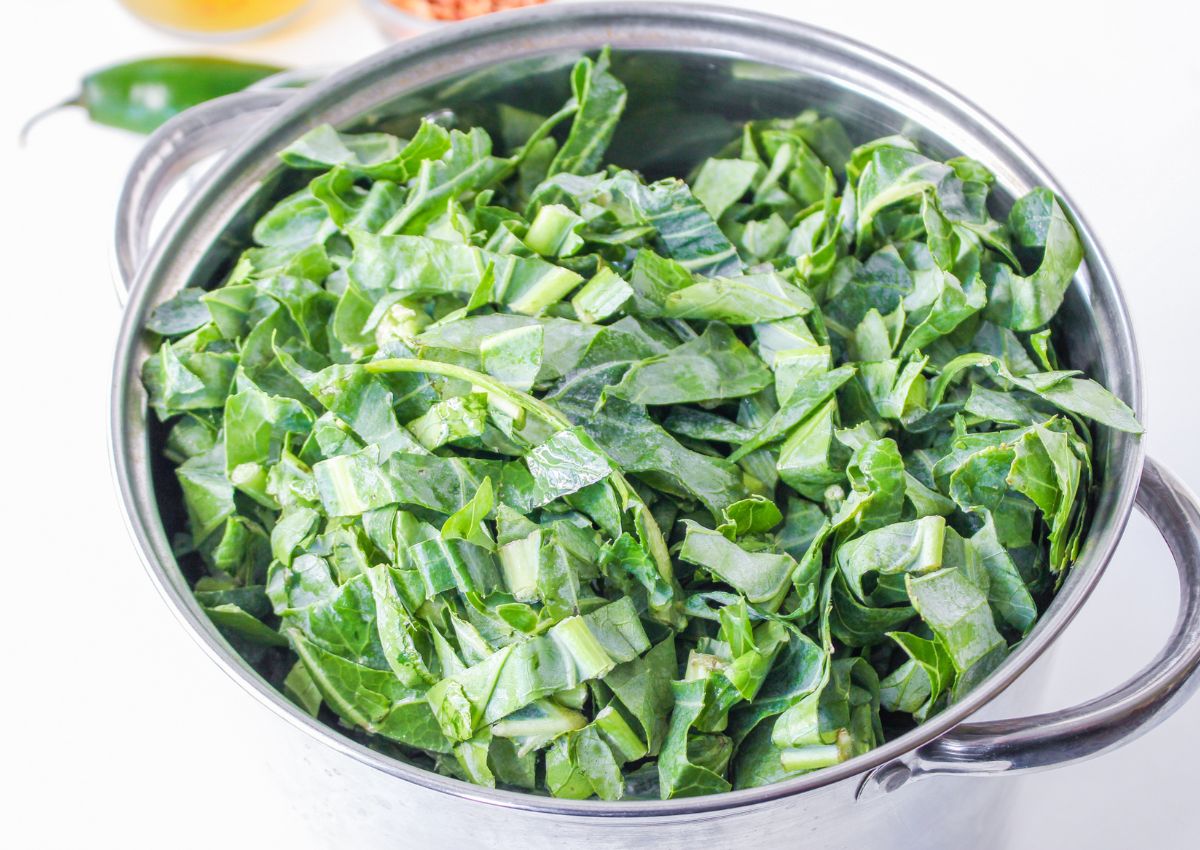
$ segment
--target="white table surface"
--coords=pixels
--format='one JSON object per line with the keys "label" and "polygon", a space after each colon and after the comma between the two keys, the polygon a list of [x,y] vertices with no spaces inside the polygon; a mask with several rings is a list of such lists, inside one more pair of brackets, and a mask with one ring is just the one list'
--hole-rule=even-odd
{"label": "white table surface", "polygon": [[[0,125],[0,183],[3,406],[0,473],[3,567],[0,580],[0,651],[3,655],[0,845],[8,847],[311,848],[286,816],[286,805],[238,720],[259,709],[201,653],[175,622],[145,577],[118,514],[108,467],[105,433],[110,359],[119,313],[108,271],[114,197],[137,139],[87,124],[78,114],[54,116],[38,128],[24,151],[14,141],[19,120],[72,91],[83,71],[136,55],[204,49],[298,65],[347,63],[383,45],[352,0],[318,0],[300,23],[268,39],[217,48],[187,43],[141,26],[110,0],[37,0],[7,5],[0,54],[5,106]],[[1153,455],[1199,489],[1197,318],[1200,314],[1196,196],[1200,186],[1200,54],[1193,40],[1200,20],[1191,3],[1058,3],[1048,0],[815,3],[761,0],[736,5],[795,15],[875,45],[922,68],[982,105],[1026,142],[1061,180],[1098,233],[1123,283],[1141,345],[1151,409],[1147,445]],[[1022,800],[1010,847],[1102,850],[1193,846],[1200,827],[1192,765],[1200,758],[1199,698],[1136,743],[1089,763],[1016,780]],[[1144,520],[1136,518],[1097,593],[1065,634],[1043,710],[1069,705],[1115,685],[1154,654],[1174,617],[1176,594],[1165,548]]]}

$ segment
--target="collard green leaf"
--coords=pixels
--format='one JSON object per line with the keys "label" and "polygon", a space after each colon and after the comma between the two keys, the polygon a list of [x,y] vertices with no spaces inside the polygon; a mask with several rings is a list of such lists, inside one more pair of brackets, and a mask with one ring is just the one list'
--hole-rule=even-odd
{"label": "collard green leaf", "polygon": [[312,643],[331,653],[360,665],[382,670],[386,665],[375,622],[375,608],[371,588],[364,575],[356,575],[337,588],[336,592],[330,592],[315,601],[299,604],[304,598],[298,594],[289,595],[289,607],[283,613],[283,629],[298,630]]}
{"label": "collard green leaf", "polygon": [[235,604],[225,603],[217,605],[204,607],[205,612],[213,622],[226,634],[231,633],[253,643],[269,646],[287,646],[287,640],[279,632],[265,624],[254,616]]}
{"label": "collard green leaf", "polygon": [[1009,226],[1024,257],[1040,255],[1040,262],[1029,276],[1022,276],[1006,265],[994,264],[985,271],[990,286],[988,315],[992,320],[1018,331],[1031,331],[1045,325],[1060,307],[1069,284],[1083,256],[1083,246],[1056,197],[1048,189],[1036,189],[1015,203],[1009,215]]}
{"label": "collard green leaf", "polygon": [[196,350],[193,346],[203,344],[200,337],[209,326],[205,326],[176,343],[163,343],[157,355],[144,362],[142,376],[150,396],[150,403],[162,419],[186,411],[221,409],[229,393],[238,364],[237,357],[225,351]]}
{"label": "collard green leaf", "polygon": [[915,521],[898,523],[871,531],[844,544],[837,550],[835,562],[858,599],[867,601],[875,597],[887,597],[887,587],[879,587],[873,592],[867,592],[864,578],[870,574],[882,576],[901,574],[922,574],[939,568],[942,563],[945,534],[945,519],[939,516],[931,516]]}
{"label": "collard green leaf", "polygon": [[653,754],[658,752],[665,737],[673,698],[670,684],[676,669],[674,638],[666,638],[655,645],[643,655],[615,667],[605,679],[605,684],[639,724],[643,739],[648,742],[648,753]]}
{"label": "collard green leaf", "polygon": [[536,314],[546,306],[560,300],[583,280],[578,274],[542,260],[488,252],[475,247],[415,236],[379,236],[363,232],[354,232],[355,258],[350,270],[351,278],[366,291],[390,290],[404,296],[472,295],[490,266],[494,278],[492,300],[507,305],[517,313]]}
{"label": "collard green leaf", "polygon": [[368,732],[415,747],[435,752],[449,751],[449,742],[439,729],[424,693],[419,689],[406,688],[390,671],[373,670],[328,652],[308,640],[297,630],[287,633],[291,643],[326,702],[343,720]]}
{"label": "collard green leaf", "polygon": [[297,661],[284,679],[283,689],[286,695],[312,717],[318,716],[323,700],[319,689],[302,661]]}
{"label": "collard green leaf", "polygon": [[405,427],[425,450],[432,451],[448,443],[468,441],[483,435],[487,421],[487,395],[482,393],[470,393],[464,396],[454,396],[434,404],[421,416],[407,423]]}
{"label": "collard green leaf", "polygon": [[494,497],[491,479],[485,477],[474,497],[446,520],[441,529],[443,539],[460,539],[490,550],[494,543],[484,521],[494,507]]}
{"label": "collard green leaf", "polygon": [[607,318],[617,312],[633,295],[633,289],[622,277],[610,268],[604,267],[581,288],[572,299],[572,305],[580,321],[595,322]]}
{"label": "collard green leaf", "polygon": [[275,501],[267,492],[267,466],[278,462],[290,436],[305,438],[314,418],[310,410],[294,399],[271,397],[249,383],[245,388],[229,397],[225,405],[223,430],[227,473],[230,481],[241,490],[270,507],[275,507]]}
{"label": "collard green leaf", "polygon": [[913,606],[937,636],[959,673],[966,673],[975,665],[997,650],[1002,650],[1008,645],[996,629],[986,592],[973,582],[965,570],[959,567],[950,567],[924,575],[907,575],[906,587]]}
{"label": "collard green leaf", "polygon": [[704,763],[702,748],[693,746],[694,737],[690,733],[692,726],[704,707],[705,681],[673,681],[674,706],[671,716],[669,730],[658,759],[659,782],[663,799],[729,791],[732,786],[716,768],[719,764]]}
{"label": "collard green leaf", "polygon": [[545,344],[545,329],[539,325],[530,325],[499,332],[480,340],[480,359],[483,370],[516,389],[527,391],[532,387],[541,369]]}
{"label": "collard green leaf", "polygon": [[693,285],[694,279],[687,269],[675,261],[662,257],[650,250],[643,248],[635,255],[630,274],[630,284],[634,300],[633,311],[638,315],[656,317],[664,315],[666,301],[673,293]]}
{"label": "collard green leaf", "polygon": [[575,66],[571,76],[573,98],[576,108],[570,132],[550,164],[548,175],[564,172],[575,174],[590,174],[600,169],[606,150],[622,114],[626,99],[626,88],[609,70],[609,53],[606,48],[595,61],[585,57]]}
{"label": "collard green leaf", "polygon": [[578,232],[586,221],[563,205],[552,204],[541,207],[529,225],[521,242],[530,249],[543,257],[568,257],[578,252],[585,242]]}
{"label": "collard green leaf", "polygon": [[878,714],[881,684],[874,670],[862,657],[840,659],[829,664],[826,680],[818,691],[799,701],[780,717],[772,731],[772,741],[780,748],[779,759],[785,771],[808,771],[835,764],[871,749],[882,735]]}
{"label": "collard green leaf", "polygon": [[747,440],[754,434],[750,429],[738,423],[701,409],[686,407],[675,407],[667,416],[663,423],[665,428],[675,434],[697,440],[709,440],[730,443],[739,443]]}
{"label": "collard green leaf", "polygon": [[750,439],[743,444],[729,458],[736,461],[755,450],[785,437],[790,430],[810,416],[817,409],[841,386],[853,375],[853,367],[841,367],[815,376],[794,389],[784,406]]}
{"label": "collard green leaf", "polygon": [[952,273],[935,268],[925,270],[925,274],[918,277],[918,287],[922,285],[920,281],[924,277],[932,278],[932,282],[927,285],[934,296],[927,304],[922,304],[914,311],[911,296],[905,299],[905,308],[911,312],[907,319],[914,326],[901,347],[900,353],[903,357],[925,348],[939,338],[952,332],[967,319],[979,312],[986,304],[985,286],[975,277],[964,286]]}
{"label": "collard green leaf", "polygon": [[525,460],[534,481],[534,504],[539,506],[560,497],[572,494],[607,477],[613,468],[610,461],[586,432],[578,427],[557,432],[548,441],[531,449]]}
{"label": "collard green leaf", "polygon": [[865,443],[856,450],[847,467],[847,474],[852,490],[832,519],[835,528],[851,521],[858,529],[866,531],[888,525],[899,520],[903,510],[906,491],[905,471],[899,450],[894,441],[886,438]]}
{"label": "collard green leaf", "polygon": [[176,477],[180,484],[194,543],[199,543],[207,538],[235,512],[234,489],[227,476],[223,445],[219,444],[208,452],[188,459],[176,469]]}
{"label": "collard green leaf", "polygon": [[795,560],[785,553],[753,553],[747,551],[718,532],[706,529],[691,521],[685,521],[686,534],[679,558],[704,568],[740,592],[751,602],[774,608],[786,589],[797,566]]}
{"label": "collard green leaf", "polygon": [[1038,615],[1037,607],[1020,573],[1007,550],[1000,544],[993,520],[989,515],[980,528],[970,539],[970,544],[981,559],[988,574],[988,601],[998,616],[1021,635],[1027,634],[1032,627]]}
{"label": "collard green leaf", "polygon": [[635,363],[627,370],[619,383],[605,390],[605,396],[612,395],[637,404],[674,404],[734,398],[760,391],[771,382],[771,374],[764,364],[723,324],[713,323],[708,325],[702,335],[667,352]]}
{"label": "collard green leaf", "polygon": [[1060,376],[1050,372],[1024,376],[1014,382],[1059,408],[1080,415],[1117,430],[1135,434],[1141,434],[1143,429],[1130,408],[1108,390],[1093,380],[1069,375]]}
{"label": "collard green leaf", "polygon": [[[309,192],[324,206],[330,221],[341,230],[364,230],[375,233],[403,206],[404,196],[402,188],[387,180],[375,181],[367,191],[357,186],[355,171],[339,165],[313,180],[309,186]],[[318,231],[317,236],[329,236]]]}
{"label": "collard green leaf", "polygon": [[[317,246],[334,232],[328,209],[309,187],[298,191],[280,201],[256,222],[252,234],[255,242],[259,245],[278,250],[261,252],[257,254],[259,268],[255,277],[262,278],[283,270],[285,265],[290,265],[291,256],[294,252]],[[275,258],[276,263],[262,262],[269,257]]]}
{"label": "collard green leaf", "polygon": [[209,322],[210,315],[207,307],[201,299],[205,291],[192,287],[185,287],[169,299],[156,307],[152,312],[145,325],[147,330],[166,336],[177,336],[189,333],[198,329]]}
{"label": "collard green leaf", "polygon": [[341,165],[356,176],[404,183],[416,175],[422,161],[441,157],[450,148],[450,137],[446,130],[435,123],[423,121],[413,139],[408,142],[386,133],[342,134],[326,123],[311,130],[280,153],[281,160],[295,168],[326,171]]}
{"label": "collard green leaf", "polygon": [[956,675],[952,659],[938,640],[929,640],[907,632],[896,632],[889,635],[910,659],[881,682],[881,705],[891,711],[907,711],[923,719],[927,717],[943,693],[948,691]]}
{"label": "collard green leaf", "polygon": [[783,521],[783,516],[778,507],[771,501],[761,496],[754,496],[748,499],[737,502],[726,508],[724,512],[725,522],[717,529],[727,536],[737,537],[748,534],[759,534],[771,531]]}
{"label": "collard green leaf", "polygon": [[623,198],[631,205],[638,223],[654,228],[665,255],[673,259],[691,273],[709,275],[733,274],[742,271],[742,262],[733,246],[701,203],[695,198],[687,184],[680,180],[669,178],[645,185],[631,172],[619,172],[612,180],[612,192]]}
{"label": "collard green leaf", "polygon": [[672,318],[718,321],[736,325],[747,325],[805,315],[813,309],[813,302],[806,291],[788,282],[776,272],[704,279],[670,293],[663,301],[662,314]]}
{"label": "collard green leaf", "polygon": [[713,158],[705,161],[698,173],[693,185],[693,193],[713,218],[719,220],[726,210],[744,197],[753,184],[761,167],[756,163],[739,159]]}
{"label": "collard green leaf", "polygon": [[826,320],[833,320],[849,331],[856,327],[872,309],[882,316],[893,313],[913,290],[914,285],[911,273],[894,247],[889,245],[871,254],[864,263],[853,257],[846,257],[838,262],[827,285],[824,305]]}
{"label": "collard green leaf", "polygon": [[681,445],[650,417],[643,407],[629,404],[620,399],[610,399],[600,412],[594,411],[601,393],[617,373],[613,368],[601,367],[577,376],[557,389],[548,398],[552,404],[581,425],[619,468],[632,472],[667,476],[673,486],[701,501],[717,516],[724,507],[749,495],[741,478],[730,463],[695,452]]}
{"label": "collard green leaf", "polygon": [[411,185],[404,205],[381,229],[382,234],[420,233],[436,218],[443,213],[454,199],[462,195],[486,189],[507,171],[507,163],[491,155],[491,138],[480,128],[473,128],[467,134],[451,129],[447,147],[440,157],[420,159],[419,170]]}
{"label": "collard green leaf", "polygon": [[585,615],[565,618],[544,635],[502,648],[474,666],[445,678],[430,689],[428,699],[443,730],[453,739],[465,740],[481,725],[495,722],[535,700],[609,673],[619,663],[632,660],[650,646],[631,605],[624,599]]}
{"label": "collard green leaf", "polygon": [[394,576],[386,564],[367,568],[363,571],[372,593],[381,651],[388,665],[403,684],[413,687],[432,684],[435,678],[420,644],[425,632],[410,615],[397,588]]}

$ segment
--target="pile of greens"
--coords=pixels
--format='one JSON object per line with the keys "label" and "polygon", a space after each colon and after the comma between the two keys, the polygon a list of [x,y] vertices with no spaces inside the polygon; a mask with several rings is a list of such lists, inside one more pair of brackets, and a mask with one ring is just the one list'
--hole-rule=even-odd
{"label": "pile of greens", "polygon": [[1048,328],[1084,251],[1056,196],[1040,189],[1018,200],[1002,222],[988,211],[990,171],[972,159],[932,160],[899,135],[853,147],[839,123],[815,114],[748,122],[738,139],[683,179],[651,181],[602,161],[627,97],[605,54],[574,67],[571,100],[551,117],[503,109],[509,155],[498,155],[487,132],[423,122],[411,139],[317,127],[280,154],[303,185],[263,215],[235,266],[209,291],[187,288],[155,310],[146,327],[164,339],[143,374],[182,493],[190,532],[177,540],[181,561],[199,573],[195,597],[229,639],[301,706],[385,752],[465,780],[579,799],[699,795],[770,783],[862,754],[961,698],[1023,639],[1077,555],[1093,481],[1089,422],[1138,433],[1132,411],[1098,384],[1058,364]]}

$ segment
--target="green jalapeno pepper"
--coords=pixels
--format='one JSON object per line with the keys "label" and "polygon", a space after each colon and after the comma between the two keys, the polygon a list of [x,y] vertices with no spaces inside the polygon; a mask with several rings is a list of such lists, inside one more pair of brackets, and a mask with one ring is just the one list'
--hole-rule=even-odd
{"label": "green jalapeno pepper", "polygon": [[110,66],[84,76],[79,94],[33,117],[21,131],[22,139],[37,120],[55,110],[69,106],[82,106],[94,122],[140,133],[149,133],[175,115],[197,104],[241,90],[284,69],[270,65],[199,56],[149,58]]}

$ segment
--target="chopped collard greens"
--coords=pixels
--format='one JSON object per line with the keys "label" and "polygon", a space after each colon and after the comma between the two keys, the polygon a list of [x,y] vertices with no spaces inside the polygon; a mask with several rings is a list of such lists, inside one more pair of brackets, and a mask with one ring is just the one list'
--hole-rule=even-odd
{"label": "chopped collard greens", "polygon": [[457,130],[426,120],[410,138],[316,128],[280,154],[300,188],[262,215],[236,265],[207,291],[188,287],[152,312],[146,328],[162,340],[142,374],[187,511],[177,550],[213,623],[299,706],[385,753],[469,782],[581,799],[698,796],[779,781],[862,754],[956,701],[997,666],[1032,627],[1079,551],[1093,482],[1091,427],[1141,432],[1132,410],[1097,383],[1057,361],[1049,327],[1084,253],[1060,199],[1038,188],[997,219],[987,201],[994,175],[973,159],[932,160],[901,135],[854,146],[838,123],[813,113],[747,123],[739,137],[687,177],[650,181],[603,159],[627,98],[604,53],[574,67],[571,100],[553,116],[509,115],[525,135],[503,147],[480,128]]}

